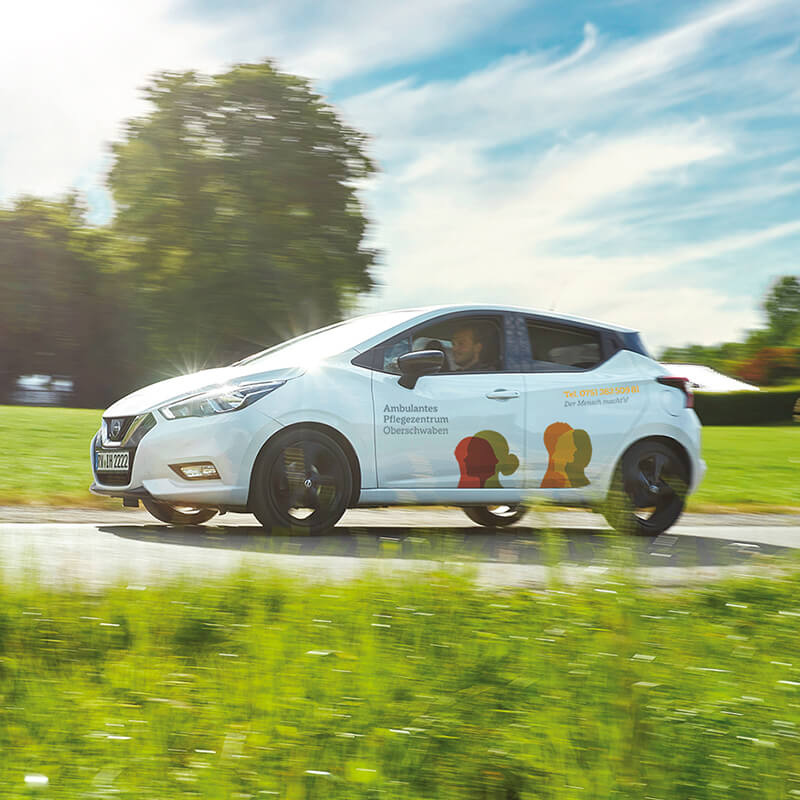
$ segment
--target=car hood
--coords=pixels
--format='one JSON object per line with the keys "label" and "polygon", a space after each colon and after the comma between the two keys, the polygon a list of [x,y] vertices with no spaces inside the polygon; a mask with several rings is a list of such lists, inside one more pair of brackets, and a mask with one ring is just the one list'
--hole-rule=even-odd
{"label": "car hood", "polygon": [[104,418],[115,417],[132,416],[148,412],[174,401],[227,385],[232,386],[274,380],[287,380],[298,377],[305,371],[297,367],[286,367],[274,369],[263,369],[253,373],[252,364],[240,367],[235,366],[211,369],[172,378],[149,385],[130,394],[117,401],[104,412]]}

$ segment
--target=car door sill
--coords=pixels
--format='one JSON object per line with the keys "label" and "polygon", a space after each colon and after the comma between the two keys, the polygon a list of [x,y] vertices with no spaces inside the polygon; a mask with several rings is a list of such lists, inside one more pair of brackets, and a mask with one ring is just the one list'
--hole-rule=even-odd
{"label": "car door sill", "polygon": [[358,506],[383,505],[436,505],[440,504],[455,505],[467,504],[478,505],[514,504],[522,502],[524,498],[522,490],[516,489],[473,489],[438,488],[434,489],[361,489]]}

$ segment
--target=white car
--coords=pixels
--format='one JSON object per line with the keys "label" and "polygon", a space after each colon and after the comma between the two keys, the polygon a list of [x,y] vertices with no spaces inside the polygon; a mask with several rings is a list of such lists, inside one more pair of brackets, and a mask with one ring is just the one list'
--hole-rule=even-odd
{"label": "white car", "polygon": [[476,524],[506,526],[521,518],[527,502],[541,500],[601,510],[614,527],[655,534],[667,529],[681,514],[686,494],[697,488],[706,468],[700,456],[700,427],[686,379],[672,375],[647,354],[636,331],[583,319],[518,308],[490,306],[448,306],[394,311],[358,317],[302,336],[225,367],[177,377],[140,389],[110,406],[91,445],[94,493],[123,499],[125,506],[143,504],[159,521],[197,525],[219,512],[252,512],[265,528],[323,531],[333,527],[347,508],[431,504],[460,506]]}

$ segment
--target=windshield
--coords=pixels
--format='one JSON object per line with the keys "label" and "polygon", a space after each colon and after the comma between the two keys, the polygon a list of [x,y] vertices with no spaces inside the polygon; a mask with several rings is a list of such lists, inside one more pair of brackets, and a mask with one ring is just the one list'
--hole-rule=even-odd
{"label": "windshield", "polygon": [[420,309],[386,312],[363,316],[342,322],[305,334],[236,362],[233,366],[252,365],[263,359],[270,359],[270,366],[302,366],[310,362],[315,362],[347,350],[394,326],[419,315]]}

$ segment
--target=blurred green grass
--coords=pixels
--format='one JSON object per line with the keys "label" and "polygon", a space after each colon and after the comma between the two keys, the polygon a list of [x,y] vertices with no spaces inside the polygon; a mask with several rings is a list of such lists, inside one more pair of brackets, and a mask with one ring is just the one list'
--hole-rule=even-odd
{"label": "blurred green grass", "polygon": [[[87,491],[92,479],[89,459],[89,442],[99,427],[102,412],[94,410],[0,406],[0,504],[35,504],[75,506],[117,507],[119,502],[93,496]],[[761,427],[708,427],[703,429],[703,453],[708,465],[708,473],[698,492],[689,499],[689,511],[729,510],[760,511],[800,509],[800,425]]]}
{"label": "blurred green grass", "polygon": [[25,775],[48,776],[42,797],[199,798],[435,798],[439,800],[541,798],[778,799],[800,794],[800,571],[766,580],[739,580],[693,593],[644,593],[617,576],[591,586],[496,593],[477,590],[465,577],[442,573],[391,581],[369,578],[333,588],[303,584],[281,576],[251,573],[213,582],[189,581],[162,587],[120,586],[104,593],[53,592],[31,582],[0,586],[0,783],[3,798],[26,798]]}
{"label": "blurred green grass", "polygon": [[702,437],[703,458],[707,461],[708,472],[697,492],[689,498],[688,511],[710,511],[728,508],[755,511],[800,509],[800,425],[790,424],[783,426],[723,426],[703,428]]}
{"label": "blurred green grass", "polygon": [[91,439],[100,427],[102,412],[98,410],[13,406],[0,406],[0,505],[26,504],[91,506],[110,507],[112,501],[92,495],[88,489],[92,482],[89,447]]}

